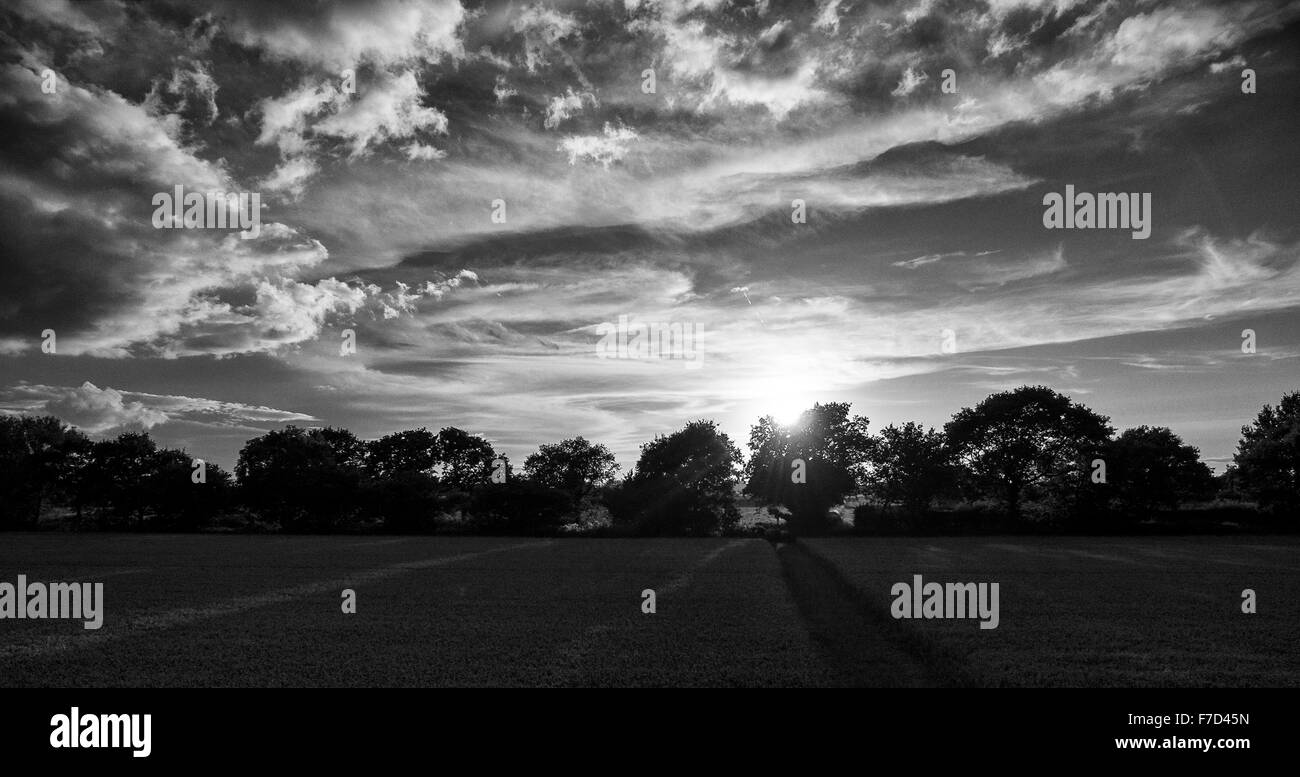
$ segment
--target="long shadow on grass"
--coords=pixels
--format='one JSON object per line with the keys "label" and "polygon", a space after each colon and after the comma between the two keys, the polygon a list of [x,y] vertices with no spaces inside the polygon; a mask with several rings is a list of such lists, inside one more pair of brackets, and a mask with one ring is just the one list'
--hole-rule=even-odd
{"label": "long shadow on grass", "polygon": [[913,632],[902,628],[885,610],[869,600],[826,561],[811,553],[797,542],[775,544],[785,578],[812,639],[829,670],[833,685],[847,687],[938,687],[979,685],[978,681],[966,673],[955,658],[944,654]]}

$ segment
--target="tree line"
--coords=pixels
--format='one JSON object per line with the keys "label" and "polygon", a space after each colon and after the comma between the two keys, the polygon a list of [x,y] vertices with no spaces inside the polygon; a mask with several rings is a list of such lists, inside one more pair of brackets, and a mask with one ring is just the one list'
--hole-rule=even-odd
{"label": "tree line", "polygon": [[1300,509],[1300,392],[1290,392],[1244,427],[1232,465],[1216,478],[1196,451],[1166,427],[1138,426],[1117,434],[1107,418],[1043,385],[992,394],[973,407],[960,409],[940,430],[909,422],[870,432],[868,418],[851,414],[849,403],[816,404],[789,425],[763,416],[750,429],[747,458],[714,421],[698,420],[643,444],[636,465],[623,476],[609,448],[579,437],[540,446],[518,469],[486,439],[457,428],[405,430],[367,441],[342,428],[284,427],[247,441],[232,473],[180,450],[160,448],[147,433],[130,432],[96,442],[53,416],[0,416],[0,528],[35,528],[52,519],[72,528],[179,531],[218,530],[308,532],[385,531],[399,533],[711,535],[739,532],[742,504],[764,506],[779,528],[802,535],[832,531],[840,524],[832,508],[856,501],[852,524],[864,532],[1042,528],[1123,531],[1197,503],[1236,504],[1236,514],[1294,529]]}

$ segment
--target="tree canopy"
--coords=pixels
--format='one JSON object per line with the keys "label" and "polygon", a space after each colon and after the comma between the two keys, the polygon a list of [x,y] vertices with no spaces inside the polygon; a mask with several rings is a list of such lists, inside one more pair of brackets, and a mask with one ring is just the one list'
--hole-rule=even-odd
{"label": "tree canopy", "polygon": [[567,492],[580,499],[612,479],[619,469],[614,454],[603,445],[593,444],[580,436],[557,443],[541,445],[538,451],[525,458],[523,469],[526,477],[543,486]]}
{"label": "tree canopy", "polygon": [[751,455],[745,471],[745,492],[771,504],[782,505],[790,510],[792,528],[803,533],[823,531],[828,527],[827,512],[856,489],[865,472],[874,443],[868,431],[868,418],[850,415],[850,403],[815,404],[791,424],[783,426],[767,415],[751,428],[749,444]]}
{"label": "tree canopy", "polygon": [[882,428],[869,458],[872,465],[868,490],[887,505],[897,503],[912,517],[924,512],[935,498],[951,485],[955,477],[944,435],[932,429],[926,430],[914,421],[900,425],[890,425]]}
{"label": "tree canopy", "polygon": [[740,518],[735,503],[736,474],[741,462],[740,452],[725,433],[721,432],[714,421],[698,420],[669,435],[661,435],[643,445],[637,465],[611,497],[611,509],[616,519],[640,534],[661,535],[706,535],[733,525]]}
{"label": "tree canopy", "polygon": [[961,408],[945,426],[944,432],[953,455],[968,471],[975,487],[1000,499],[1011,515],[1018,516],[1026,493],[1045,486],[1049,481],[1065,474],[1085,476],[1087,461],[1100,451],[1113,432],[1107,418],[1045,386],[1024,386],[1011,391],[995,393],[972,408]]}
{"label": "tree canopy", "polygon": [[[1262,510],[1285,516],[1300,514],[1300,392],[1286,393],[1278,405],[1265,405],[1243,431],[1233,464],[1216,479],[1195,449],[1167,427],[1136,426],[1115,437],[1106,417],[1044,386],[1025,386],[996,394],[956,413],[940,432],[913,422],[888,425],[872,436],[866,417],[851,414],[849,403],[816,404],[788,425],[763,415],[750,430],[748,461],[714,421],[698,420],[643,444],[635,467],[620,481],[614,452],[581,436],[542,445],[525,459],[519,477],[487,439],[448,425],[435,434],[423,427],[363,440],[344,428],[285,426],[246,441],[235,468],[236,480],[211,461],[201,464],[186,451],[160,447],[146,431],[131,431],[95,440],[52,416],[0,415],[0,528],[36,528],[46,518],[102,528],[189,530],[210,526],[214,518],[259,530],[312,531],[367,530],[547,534],[608,528],[637,534],[702,536],[730,531],[739,525],[738,486],[779,515],[785,510],[797,533],[817,533],[836,526],[827,510],[856,496],[855,525],[867,530],[979,527],[1013,530],[1027,518],[1079,529],[1118,528],[1134,519],[1179,520],[1184,509],[1195,524],[1248,521]],[[988,495],[1000,505],[979,504]]]}
{"label": "tree canopy", "polygon": [[1287,393],[1276,407],[1265,404],[1252,423],[1242,427],[1242,437],[1234,457],[1235,475],[1241,486],[1265,508],[1293,515],[1300,513],[1300,391]]}
{"label": "tree canopy", "polygon": [[1213,475],[1208,466],[1199,460],[1199,450],[1186,444],[1168,428],[1141,426],[1126,430],[1106,446],[1103,458],[1107,465],[1108,484],[1121,510],[1128,514],[1145,516],[1157,509],[1173,509],[1183,502],[1208,496],[1213,486]]}

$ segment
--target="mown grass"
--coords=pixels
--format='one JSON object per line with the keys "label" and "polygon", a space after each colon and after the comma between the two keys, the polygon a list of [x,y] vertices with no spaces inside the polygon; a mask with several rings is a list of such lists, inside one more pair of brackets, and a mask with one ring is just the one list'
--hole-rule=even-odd
{"label": "mown grass", "polygon": [[[0,536],[0,580],[97,581],[105,583],[106,625],[95,633],[72,621],[0,621],[0,686],[763,686],[834,685],[852,682],[813,644],[772,547],[760,540],[471,538],[8,534]],[[929,582],[999,582],[1000,628],[981,631],[975,621],[873,621],[938,675],[962,684],[1025,686],[1294,686],[1300,684],[1300,541],[1289,538],[966,538],[827,538],[800,543],[841,575],[870,607],[887,614],[892,584],[920,573]],[[805,608],[825,600],[828,613],[844,605],[843,595],[822,586],[806,594]],[[346,586],[357,590],[358,614],[341,614],[339,592]],[[1257,591],[1258,614],[1241,614],[1241,589]],[[641,590],[657,590],[657,614],[641,613]],[[890,684],[890,678],[871,676],[858,684]]]}
{"label": "mown grass", "polygon": [[[103,581],[107,606],[104,628],[94,633],[71,621],[0,621],[0,686],[303,686],[802,685],[827,683],[768,544],[757,540],[532,540],[472,538],[236,537],[10,534],[0,546],[0,579]],[[339,593],[346,583],[356,588],[358,613],[344,616]],[[641,613],[641,590],[657,591],[657,613]],[[290,592],[279,599],[264,600],[266,592]]]}
{"label": "mown grass", "polygon": [[[827,538],[802,541],[811,552],[833,566],[872,607],[889,610],[892,585],[920,573],[926,582],[996,582],[1000,584],[1000,626],[981,631],[976,620],[893,620],[911,648],[941,672],[984,686],[1161,686],[1294,687],[1300,684],[1300,652],[1295,649],[1300,632],[1300,539],[1272,537],[1082,538],[970,537],[962,538]],[[1256,614],[1243,614],[1241,592],[1253,588],[1259,601]]]}

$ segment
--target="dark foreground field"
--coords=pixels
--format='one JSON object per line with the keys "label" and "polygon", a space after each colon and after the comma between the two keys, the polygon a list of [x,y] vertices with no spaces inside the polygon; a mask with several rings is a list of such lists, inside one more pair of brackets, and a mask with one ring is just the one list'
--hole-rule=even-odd
{"label": "dark foreground field", "polygon": [[[1018,538],[824,539],[777,547],[760,540],[648,540],[0,534],[0,580],[104,582],[106,611],[103,628],[88,632],[76,621],[0,620],[0,686],[856,685],[1157,685],[1300,686],[1300,542],[1283,538],[1036,539]],[[976,621],[896,621],[888,616],[890,586],[917,573],[934,582],[999,582],[1000,628],[980,631]],[[1241,614],[1240,593],[1246,587],[1258,592],[1258,614]],[[342,614],[340,592],[347,587],[357,592],[357,614]],[[641,591],[657,592],[657,613],[641,612]]]}

